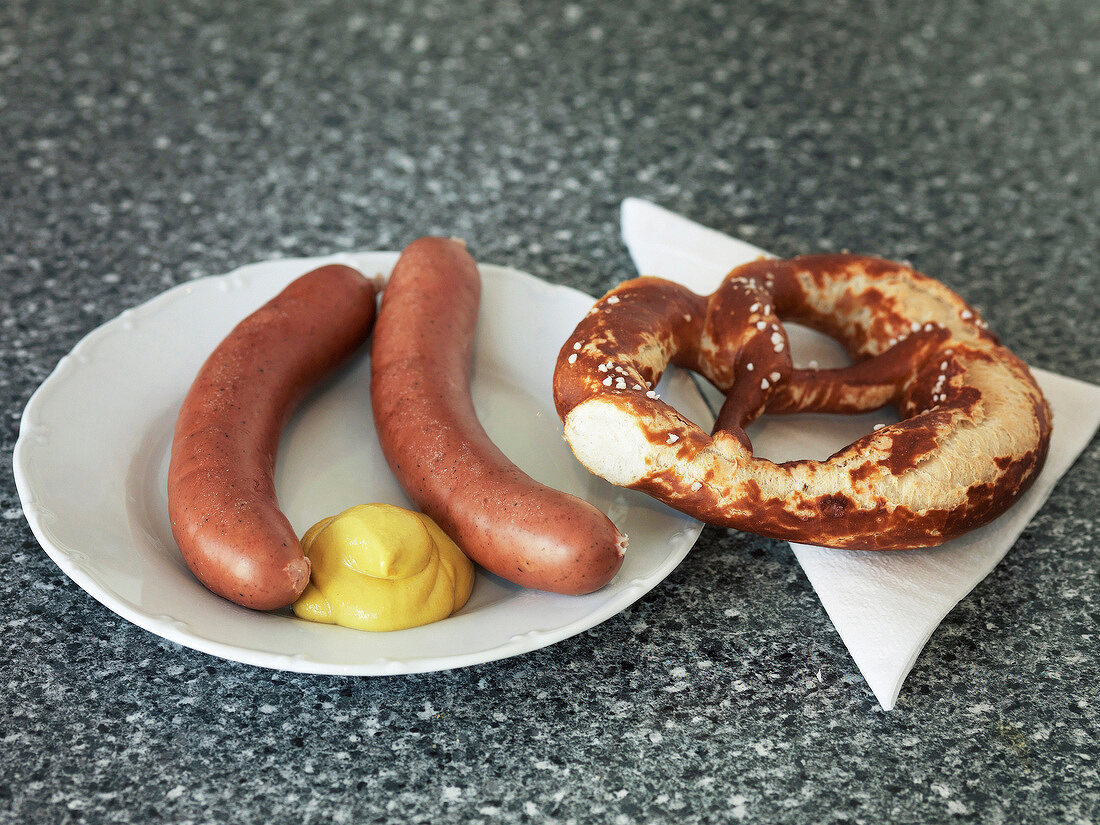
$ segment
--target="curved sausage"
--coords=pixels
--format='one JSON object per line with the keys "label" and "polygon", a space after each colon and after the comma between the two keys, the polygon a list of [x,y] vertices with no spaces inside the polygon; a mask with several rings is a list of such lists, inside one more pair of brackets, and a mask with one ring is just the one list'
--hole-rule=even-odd
{"label": "curved sausage", "polygon": [[487,570],[522,586],[568,594],[588,593],[606,584],[621,567],[626,539],[603,513],[587,502],[536,482],[511,463],[484,431],[475,412],[469,386],[472,352],[480,298],[480,277],[475,263],[460,241],[422,237],[404,250],[385,289],[372,344],[371,396],[376,428],[385,457],[406,493],[458,543],[464,552]]}
{"label": "curved sausage", "polygon": [[284,425],[307,392],[345,360],[368,338],[375,314],[376,286],[355,270],[341,265],[328,265],[301,276],[260,309],[240,322],[205,361],[187,395],[177,418],[168,475],[168,501],[172,532],[190,569],[211,591],[243,606],[264,610],[286,606],[295,600],[309,580],[310,567],[292,527],[279,508],[274,485],[276,453]]}

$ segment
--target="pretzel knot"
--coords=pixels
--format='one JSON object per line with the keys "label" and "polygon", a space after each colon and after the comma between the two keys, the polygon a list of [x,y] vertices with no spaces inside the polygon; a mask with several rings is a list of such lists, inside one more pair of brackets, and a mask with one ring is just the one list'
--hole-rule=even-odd
{"label": "pretzel knot", "polygon": [[[733,269],[715,293],[704,298],[671,281],[646,276],[625,282],[601,298],[560,351],[554,375],[555,403],[574,455],[591,471],[614,484],[641,490],[704,522],[791,541],[833,547],[882,550],[935,546],[988,522],[1006,510],[1036,477],[1045,459],[1051,431],[1050,409],[1027,366],[999,342],[976,312],[946,286],[901,264],[865,256],[831,254],[758,261]],[[868,434],[823,461],[799,460],[778,464],[755,456],[744,427],[762,413],[866,411],[893,403],[903,420]],[[661,400],[654,389],[669,362],[702,374],[727,396],[711,435]],[[855,363],[840,369],[794,369],[782,319],[801,323],[838,339]]]}

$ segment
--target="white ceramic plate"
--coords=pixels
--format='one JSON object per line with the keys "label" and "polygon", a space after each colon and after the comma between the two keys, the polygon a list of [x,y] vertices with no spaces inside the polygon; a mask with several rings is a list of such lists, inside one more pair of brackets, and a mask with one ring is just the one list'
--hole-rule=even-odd
{"label": "white ceramic plate", "polygon": [[[180,285],[93,331],[64,358],[27,404],[14,454],[15,475],[24,513],[44,550],[74,582],[116,613],[163,638],[230,660],[291,671],[372,675],[423,672],[471,665],[532,651],[584,631],[624,609],[666,577],[693,546],[702,525],[640,494],[615,488],[586,472],[568,450],[552,403],[551,378],[558,349],[593,303],[588,296],[507,268],[485,265],[473,384],[476,407],[488,432],[514,462],[536,479],[589,500],[604,511],[631,540],[626,559],[616,579],[596,593],[576,598],[526,590],[479,571],[470,601],[460,613],[432,625],[389,633],[370,633],[298,620],[288,611],[263,613],[241,608],[208,592],[188,571],[170,534],[165,490],[169,447],[177,409],[204,358],[235,324],[297,276],[321,264],[338,260],[371,275],[390,273],[396,253],[372,252],[328,258],[283,260],[250,265],[229,274]],[[320,518],[367,501],[410,504],[386,466],[375,437],[369,399],[369,364],[365,353],[313,395],[289,425],[281,446],[276,480],[282,507],[299,534]],[[670,370],[661,392],[688,416],[707,426],[713,418],[685,373]]]}

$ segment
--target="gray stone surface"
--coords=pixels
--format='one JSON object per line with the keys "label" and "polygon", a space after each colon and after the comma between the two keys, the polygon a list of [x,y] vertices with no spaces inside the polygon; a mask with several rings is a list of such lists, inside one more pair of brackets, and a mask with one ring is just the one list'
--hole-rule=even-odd
{"label": "gray stone surface", "polygon": [[635,606],[590,631],[534,654],[453,672],[377,679],[291,675],[225,662],[163,641],[110,613],[68,580],[40,550],[22,517],[10,469],[19,415],[31,392],[85,332],[175,283],[275,256],[396,247],[429,231],[465,235],[481,260],[512,264],[552,281],[600,292],[632,271],[617,233],[620,198],[640,194],[780,254],[844,248],[907,259],[965,294],[1011,347],[1032,364],[1100,383],[1100,7],[1092,0],[948,2],[571,3],[459,0],[449,2],[6,2],[0,5],[0,394],[3,411],[0,541],[0,823],[631,822],[1100,822],[1098,608],[1100,446],[1095,439],[999,568],[948,617],[918,661],[894,713],[880,711],[785,544],[709,529],[685,563]]}

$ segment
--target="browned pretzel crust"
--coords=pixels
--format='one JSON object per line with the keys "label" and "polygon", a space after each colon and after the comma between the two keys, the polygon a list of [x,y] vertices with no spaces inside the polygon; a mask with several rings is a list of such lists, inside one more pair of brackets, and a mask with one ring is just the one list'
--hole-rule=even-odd
{"label": "browned pretzel crust", "polygon": [[[572,450],[587,468],[614,484],[639,489],[705,522],[807,544],[870,550],[907,549],[938,545],[984,524],[1004,512],[1032,482],[1045,461],[1051,430],[1051,410],[1026,365],[998,341],[971,307],[944,285],[903,265],[873,257],[833,254],[754,262],[734,269],[715,293],[705,298],[667,280],[645,277],[625,282],[598,301],[562,348],[554,374],[554,399]],[[779,464],[755,457],[744,427],[763,412],[860,412],[894,403],[903,420],[866,435],[824,461],[800,460]],[[659,399],[654,389],[669,362],[701,373],[728,396],[711,436]],[[856,363],[840,370],[794,369],[781,319],[799,322],[838,339]]]}

